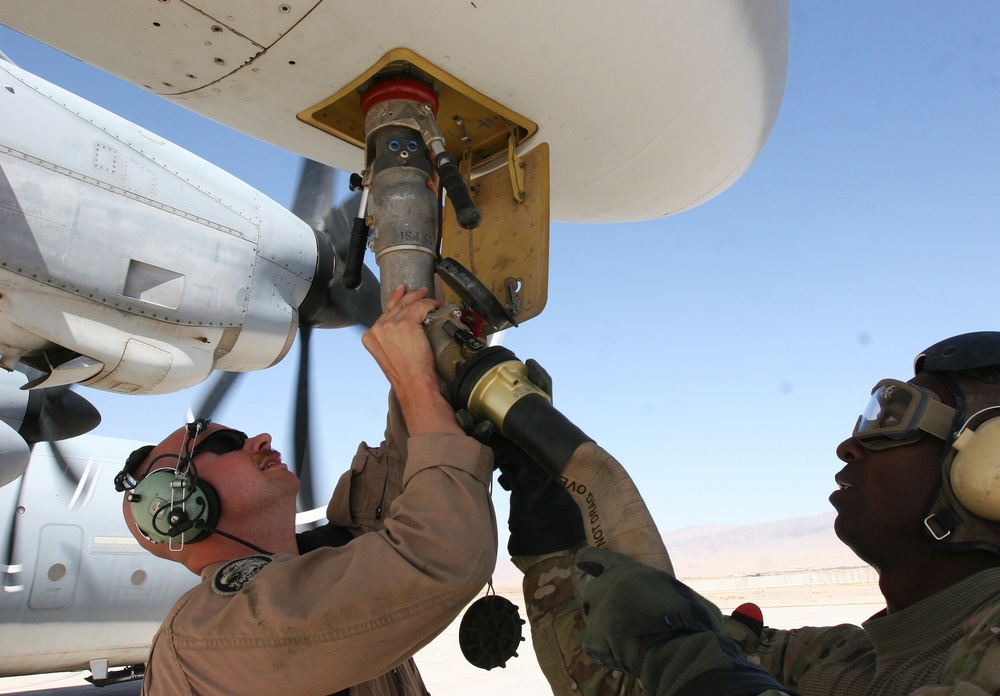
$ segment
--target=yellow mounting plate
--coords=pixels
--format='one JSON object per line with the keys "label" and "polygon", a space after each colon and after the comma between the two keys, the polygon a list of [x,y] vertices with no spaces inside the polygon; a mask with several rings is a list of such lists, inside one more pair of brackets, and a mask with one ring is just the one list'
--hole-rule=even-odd
{"label": "yellow mounting plate", "polygon": [[[547,143],[542,143],[521,158],[524,195],[523,202],[517,202],[514,194],[510,167],[500,167],[473,180],[470,187],[473,199],[482,214],[482,221],[478,227],[470,231],[459,227],[452,205],[446,206],[443,224],[442,256],[454,258],[475,275],[508,310],[519,324],[541,313],[547,301],[549,243],[549,155]],[[461,301],[454,292],[446,288],[446,300],[457,304]]]}
{"label": "yellow mounting plate", "polygon": [[473,167],[506,151],[508,136],[513,133],[518,144],[537,130],[537,124],[506,108],[448,74],[408,49],[398,48],[392,50],[350,84],[323,101],[298,113],[297,118],[360,148],[365,146],[365,125],[360,103],[361,94],[372,79],[381,73],[396,76],[413,75],[424,79],[431,78],[439,98],[438,125],[446,140],[445,147],[460,160],[468,155],[469,166]]}

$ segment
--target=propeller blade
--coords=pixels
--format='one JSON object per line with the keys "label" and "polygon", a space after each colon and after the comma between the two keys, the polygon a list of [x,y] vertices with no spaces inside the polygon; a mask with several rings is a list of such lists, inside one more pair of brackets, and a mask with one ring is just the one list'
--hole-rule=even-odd
{"label": "propeller blade", "polygon": [[21,436],[12,428],[5,423],[0,423],[0,487],[5,486],[20,477],[25,472],[30,460],[30,448]]}
{"label": "propeller blade", "polygon": [[94,429],[101,421],[100,413],[89,401],[74,392],[66,385],[25,391],[24,387],[37,370],[30,368],[19,368],[19,372],[5,373],[0,383],[0,485],[6,485],[23,474],[29,464],[32,447],[40,442],[49,443],[64,476],[75,486],[78,482],[67,462],[55,446],[53,442],[82,435]]}
{"label": "propeller blade", "polygon": [[88,401],[74,392],[67,386],[62,386],[31,391],[24,420],[18,431],[30,446],[42,441],[62,440],[82,435],[96,428],[101,422],[100,412]]}
{"label": "propeller blade", "polygon": [[323,229],[331,241],[338,258],[342,260],[347,256],[354,219],[359,216],[359,209],[362,196],[361,192],[355,192],[350,196],[339,206],[328,210],[324,219],[325,223]]}
{"label": "propeller blade", "polygon": [[220,372],[219,376],[212,382],[205,396],[193,413],[193,418],[198,419],[204,418],[211,419],[214,413],[220,404],[226,397],[229,393],[232,387],[244,373],[240,372]]}
{"label": "propeller blade", "polygon": [[350,290],[344,287],[340,281],[345,265],[354,218],[358,216],[361,197],[361,193],[355,193],[340,206],[329,211],[325,231],[331,242],[338,258],[338,262],[335,276],[328,290],[328,301],[332,306],[340,307],[350,320],[367,328],[371,327],[381,313],[381,291],[379,281],[371,270],[366,266],[362,266],[362,281],[358,289]]}
{"label": "propeller blade", "polygon": [[315,231],[320,232],[324,230],[326,220],[332,205],[333,190],[335,170],[330,167],[305,158],[302,169],[291,212],[311,226]]}
{"label": "propeller blade", "polygon": [[24,478],[18,484],[17,502],[10,512],[12,516],[7,543],[0,569],[4,576],[3,581],[3,592],[12,593],[23,590],[20,575],[23,569],[21,564],[16,563],[15,549],[17,536],[17,527],[19,516],[17,510],[20,505],[23,491]]}
{"label": "propeller blade", "polygon": [[[80,485],[80,479],[72,469],[68,461],[63,454],[60,447],[56,446],[56,438],[46,438],[46,442],[56,462],[63,479],[75,490]],[[46,427],[43,426],[43,432]]]}
{"label": "propeller blade", "polygon": [[300,357],[296,393],[296,402],[294,414],[294,457],[293,464],[300,480],[299,501],[300,510],[311,510],[315,507],[312,482],[310,454],[310,385],[309,381],[310,363],[310,345],[312,326],[302,325],[299,332]]}
{"label": "propeller blade", "polygon": [[300,307],[300,324],[321,328],[339,328],[355,325],[370,327],[381,313],[381,292],[377,278],[369,268],[363,266],[361,286],[351,291],[343,287],[341,281],[345,266],[353,221],[359,214],[361,194],[357,192],[336,208],[331,208],[335,169],[310,160],[305,160],[292,209],[293,213],[312,227],[315,232],[319,259],[313,285]]}
{"label": "propeller blade", "polygon": [[328,288],[328,300],[331,305],[343,308],[344,315],[354,324],[370,328],[378,318],[382,311],[381,301],[381,291],[378,279],[367,266],[362,266],[362,283],[356,290],[349,290],[340,285],[339,278]]}

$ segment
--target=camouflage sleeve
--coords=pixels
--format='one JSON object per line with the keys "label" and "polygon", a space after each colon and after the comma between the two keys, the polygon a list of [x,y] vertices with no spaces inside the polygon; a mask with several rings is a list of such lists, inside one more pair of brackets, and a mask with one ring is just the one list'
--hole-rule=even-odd
{"label": "camouflage sleeve", "polygon": [[782,630],[766,628],[756,631],[729,617],[725,617],[725,632],[737,645],[745,658],[752,663],[760,666],[777,680],[792,689],[798,688],[803,676],[817,665],[847,660],[860,653],[871,649],[871,644],[861,627],[847,624],[831,627],[809,627],[791,630]]}
{"label": "camouflage sleeve", "polygon": [[[737,621],[727,617],[725,631],[737,644],[747,659],[758,664],[780,681],[792,688],[797,688],[807,673],[819,667],[851,662],[874,649],[861,627],[847,624],[826,628],[811,627],[785,631],[765,628],[758,633]],[[923,685],[907,692],[910,696],[995,696],[1000,693],[1000,607],[994,607],[979,614],[966,623],[964,636],[949,647],[936,683]],[[928,646],[927,660],[933,658],[934,646]],[[898,677],[908,676],[904,670]]]}
{"label": "camouflage sleeve", "polygon": [[942,669],[941,684],[924,686],[914,691],[913,696],[994,696],[1000,692],[1000,607],[993,607],[976,616],[967,635],[952,648]]}
{"label": "camouflage sleeve", "polygon": [[602,665],[587,655],[582,648],[584,625],[582,614],[573,590],[573,573],[579,573],[573,562],[573,551],[564,551],[546,555],[514,557],[513,561],[524,573],[523,590],[532,638],[532,643],[539,665],[550,685],[555,696],[637,696],[642,693],[637,681],[631,677]]}

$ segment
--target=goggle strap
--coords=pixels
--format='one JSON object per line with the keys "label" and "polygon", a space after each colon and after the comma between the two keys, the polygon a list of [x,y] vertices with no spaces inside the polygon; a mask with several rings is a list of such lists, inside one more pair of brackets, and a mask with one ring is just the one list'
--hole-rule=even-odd
{"label": "goggle strap", "polygon": [[936,512],[933,512],[925,518],[924,523],[926,529],[936,541],[941,541],[948,537],[961,521],[950,508],[946,507]]}
{"label": "goggle strap", "polygon": [[930,398],[927,402],[919,424],[920,429],[944,441],[950,441],[952,433],[951,429],[956,410],[939,401]]}

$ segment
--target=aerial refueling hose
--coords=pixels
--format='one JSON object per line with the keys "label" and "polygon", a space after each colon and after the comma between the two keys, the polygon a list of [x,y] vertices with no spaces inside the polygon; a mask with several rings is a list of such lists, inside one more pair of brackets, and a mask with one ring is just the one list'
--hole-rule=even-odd
{"label": "aerial refueling hose", "polygon": [[451,386],[451,398],[456,408],[465,408],[476,417],[490,420],[501,434],[520,447],[563,485],[581,510],[589,545],[613,550],[638,561],[673,574],[673,568],[663,541],[639,491],[622,465],[571,422],[553,406],[548,395],[528,378],[526,366],[508,349],[496,346],[477,352],[459,369]]}

